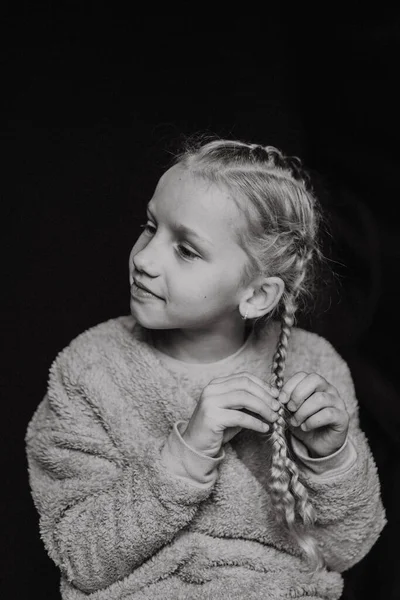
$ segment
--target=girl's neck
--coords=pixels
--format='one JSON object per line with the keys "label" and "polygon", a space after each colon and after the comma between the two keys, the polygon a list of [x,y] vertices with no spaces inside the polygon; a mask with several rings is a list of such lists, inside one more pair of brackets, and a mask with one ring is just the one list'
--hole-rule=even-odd
{"label": "girl's neck", "polygon": [[216,332],[192,331],[175,329],[171,330],[149,330],[150,344],[159,351],[178,360],[189,363],[213,363],[224,359],[236,353],[244,344],[247,340],[251,332],[251,326],[246,327],[240,323],[236,330],[232,330],[222,333],[218,331]]}

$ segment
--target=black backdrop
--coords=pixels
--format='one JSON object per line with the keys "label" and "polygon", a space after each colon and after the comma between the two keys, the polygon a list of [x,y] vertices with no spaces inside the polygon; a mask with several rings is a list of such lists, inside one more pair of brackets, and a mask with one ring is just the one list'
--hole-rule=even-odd
{"label": "black backdrop", "polygon": [[5,7],[2,22],[2,165],[3,311],[2,458],[3,488],[1,507],[3,522],[1,598],[58,598],[59,575],[39,539],[38,518],[29,493],[23,437],[29,420],[45,392],[49,367],[56,354],[77,335],[94,324],[129,312],[128,254],[143,222],[143,209],[182,134],[204,132],[279,146],[288,153],[300,155],[313,174],[314,184],[330,218],[333,237],[325,241],[340,279],[331,283],[312,317],[301,317],[300,323],[327,337],[350,364],[358,394],[362,421],[378,465],[389,524],[368,556],[346,574],[345,599],[400,599],[400,579],[398,575],[399,489],[398,285],[400,252],[398,235],[399,107],[398,79],[400,27],[395,10],[356,14],[268,8],[267,15],[250,5],[247,12],[218,16],[205,6],[182,15],[178,9],[150,14],[110,14],[110,8],[69,5],[68,10],[49,6],[14,7]]}

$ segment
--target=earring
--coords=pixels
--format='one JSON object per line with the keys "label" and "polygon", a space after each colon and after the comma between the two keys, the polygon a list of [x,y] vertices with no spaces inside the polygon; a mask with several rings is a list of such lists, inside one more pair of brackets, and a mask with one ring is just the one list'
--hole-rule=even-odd
{"label": "earring", "polygon": [[246,320],[248,316],[248,310],[247,308],[244,318],[242,315],[242,319]]}

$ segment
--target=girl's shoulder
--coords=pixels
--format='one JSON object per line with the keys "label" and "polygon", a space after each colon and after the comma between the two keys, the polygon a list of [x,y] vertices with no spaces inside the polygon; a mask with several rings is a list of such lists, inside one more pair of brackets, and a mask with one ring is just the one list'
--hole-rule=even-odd
{"label": "girl's shoulder", "polygon": [[132,333],[135,321],[131,315],[126,315],[112,318],[92,326],[82,332],[72,339],[66,347],[76,349],[84,347],[93,347],[107,340],[111,340],[114,338],[118,338],[128,333]]}
{"label": "girl's shoulder", "polygon": [[133,331],[136,322],[131,315],[125,315],[112,318],[88,328],[76,336],[63,348],[57,354],[52,365],[53,370],[55,366],[66,368],[72,372],[96,361],[129,341],[130,344],[134,340]]}

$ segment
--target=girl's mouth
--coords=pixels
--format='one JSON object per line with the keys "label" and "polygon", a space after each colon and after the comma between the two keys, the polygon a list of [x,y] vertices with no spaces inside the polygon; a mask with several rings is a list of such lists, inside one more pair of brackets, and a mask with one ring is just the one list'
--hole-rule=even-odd
{"label": "girl's mouth", "polygon": [[160,299],[159,297],[137,286],[135,282],[134,281],[131,287],[131,292],[132,296],[139,298],[147,298]]}

